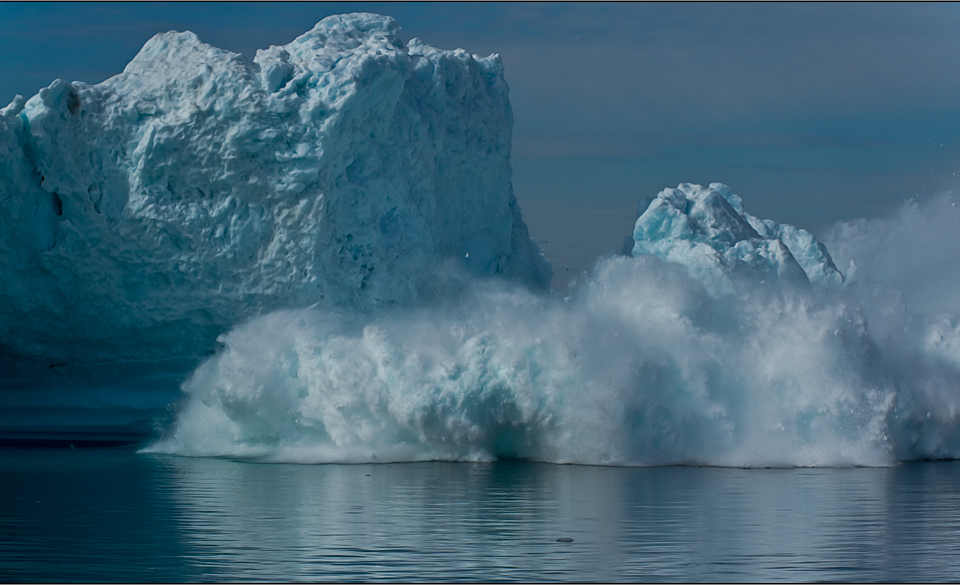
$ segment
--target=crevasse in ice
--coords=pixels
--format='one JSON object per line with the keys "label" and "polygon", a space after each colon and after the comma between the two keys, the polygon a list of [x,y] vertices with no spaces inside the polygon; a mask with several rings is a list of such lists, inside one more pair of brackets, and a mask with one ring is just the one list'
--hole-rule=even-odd
{"label": "crevasse in ice", "polygon": [[259,51],[254,61],[203,43],[191,32],[159,34],[150,39],[122,73],[96,85],[58,80],[27,101],[18,96],[0,115],[0,353],[40,360],[45,368],[74,363],[125,363],[197,355],[213,347],[216,335],[254,315],[277,307],[410,304],[434,287],[434,269],[450,258],[475,275],[504,275],[540,288],[548,286],[552,271],[528,233],[512,191],[510,158],[512,115],[500,57],[479,58],[464,51],[440,51],[415,39],[404,45],[394,19],[369,13],[328,17],[286,46]]}

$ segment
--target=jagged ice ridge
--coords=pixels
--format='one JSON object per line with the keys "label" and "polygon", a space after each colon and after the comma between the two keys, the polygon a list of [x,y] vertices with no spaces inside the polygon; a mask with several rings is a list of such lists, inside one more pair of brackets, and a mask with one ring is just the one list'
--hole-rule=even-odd
{"label": "jagged ice ridge", "polygon": [[651,200],[642,201],[632,238],[623,251],[634,256],[653,256],[685,266],[689,273],[717,293],[732,293],[738,284],[755,281],[785,282],[820,287],[843,285],[844,278],[825,247],[808,231],[771,220],[762,220],[744,212],[742,200],[728,186],[714,182],[707,188],[693,184],[681,184],[675,189],[665,189]]}

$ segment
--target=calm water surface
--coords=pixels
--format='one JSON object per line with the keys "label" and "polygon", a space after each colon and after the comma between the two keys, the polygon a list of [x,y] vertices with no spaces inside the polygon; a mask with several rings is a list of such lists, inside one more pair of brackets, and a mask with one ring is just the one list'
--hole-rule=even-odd
{"label": "calm water surface", "polygon": [[432,463],[377,465],[304,465],[264,464],[137,454],[131,450],[0,450],[0,581],[307,581],[320,580],[493,581],[960,581],[960,463],[918,463],[883,469],[746,470],[710,468],[611,468],[508,462],[488,464]]}

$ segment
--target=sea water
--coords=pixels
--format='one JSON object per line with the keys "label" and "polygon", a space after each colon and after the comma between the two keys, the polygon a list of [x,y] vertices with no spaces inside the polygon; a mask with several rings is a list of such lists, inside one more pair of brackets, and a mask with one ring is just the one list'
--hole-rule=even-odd
{"label": "sea water", "polygon": [[954,581],[960,578],[960,462],[907,463],[885,468],[747,469],[679,466],[638,468],[548,464],[521,461],[322,465],[271,464],[138,453],[131,449],[0,450],[0,580],[5,581],[491,581]]}

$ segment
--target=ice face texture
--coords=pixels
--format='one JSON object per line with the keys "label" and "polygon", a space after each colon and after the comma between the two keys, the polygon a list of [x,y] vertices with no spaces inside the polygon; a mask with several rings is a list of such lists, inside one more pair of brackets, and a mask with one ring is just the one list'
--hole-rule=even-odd
{"label": "ice face texture", "polygon": [[649,255],[684,266],[691,275],[717,294],[733,292],[738,284],[752,281],[775,282],[785,281],[796,284],[811,284],[817,287],[842,285],[844,279],[824,246],[805,230],[768,220],[761,220],[744,211],[742,201],[728,186],[713,182],[708,188],[693,184],[681,184],[675,189],[665,189],[649,202],[636,221],[630,255],[636,256]]}
{"label": "ice face texture", "polygon": [[541,288],[549,285],[551,269],[529,237],[512,191],[510,157],[512,115],[500,57],[479,58],[464,51],[439,51],[414,39],[404,46],[394,19],[367,13],[328,17],[288,45],[259,51],[252,64],[242,56],[206,45],[191,32],[159,34],[148,41],[124,72],[98,85],[57,81],[26,102],[20,97],[0,113],[0,339],[6,352],[54,363],[158,360],[208,351],[218,334],[252,316],[278,307],[410,304],[432,285],[434,267],[453,258],[475,275],[501,274]]}

